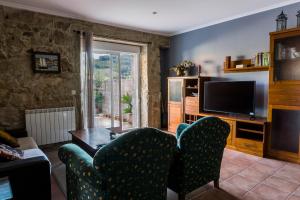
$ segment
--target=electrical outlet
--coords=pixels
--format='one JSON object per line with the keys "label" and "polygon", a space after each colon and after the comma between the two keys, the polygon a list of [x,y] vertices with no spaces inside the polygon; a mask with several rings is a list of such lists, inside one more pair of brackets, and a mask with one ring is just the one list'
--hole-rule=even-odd
{"label": "electrical outlet", "polygon": [[76,95],[76,90],[71,90],[71,94],[74,95]]}

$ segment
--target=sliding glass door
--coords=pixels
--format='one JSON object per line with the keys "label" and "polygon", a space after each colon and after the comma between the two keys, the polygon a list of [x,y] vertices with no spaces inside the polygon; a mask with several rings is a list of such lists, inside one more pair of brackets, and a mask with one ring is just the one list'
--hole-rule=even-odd
{"label": "sliding glass door", "polygon": [[94,95],[94,123],[95,127],[110,128],[116,131],[121,131],[140,127],[140,113],[139,90],[139,77],[138,64],[139,54],[137,53],[106,50],[105,49],[95,48],[93,56],[94,58],[94,89],[93,87]]}

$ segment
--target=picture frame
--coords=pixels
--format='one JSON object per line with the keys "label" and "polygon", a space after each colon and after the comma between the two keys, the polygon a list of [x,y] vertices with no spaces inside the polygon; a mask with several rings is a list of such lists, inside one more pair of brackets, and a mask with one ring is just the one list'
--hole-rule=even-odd
{"label": "picture frame", "polygon": [[36,73],[59,73],[61,72],[60,59],[60,54],[58,53],[39,52],[33,52],[32,57],[33,72]]}

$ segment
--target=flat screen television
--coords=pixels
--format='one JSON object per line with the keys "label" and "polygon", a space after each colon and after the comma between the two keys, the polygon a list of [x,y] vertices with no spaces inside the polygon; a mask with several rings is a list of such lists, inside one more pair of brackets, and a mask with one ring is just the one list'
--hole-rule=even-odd
{"label": "flat screen television", "polygon": [[227,113],[245,114],[250,115],[254,115],[255,109],[255,89],[256,81],[209,81],[204,83],[204,111],[209,111]]}

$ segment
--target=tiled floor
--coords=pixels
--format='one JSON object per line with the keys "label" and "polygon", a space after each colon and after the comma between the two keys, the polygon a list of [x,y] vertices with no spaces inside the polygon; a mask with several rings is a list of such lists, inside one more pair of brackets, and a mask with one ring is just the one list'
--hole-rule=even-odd
{"label": "tiled floor", "polygon": [[270,200],[282,200],[286,199],[293,200],[300,200],[300,165],[270,159],[262,158],[226,149],[223,158],[221,172],[221,182],[220,187],[227,192],[241,199],[250,200]]}
{"label": "tiled floor", "polygon": [[66,198],[63,193],[60,189],[53,176],[51,176],[51,188],[52,196],[52,200],[66,200]]}
{"label": "tiled floor", "polygon": [[[254,156],[231,150],[225,149],[224,155],[222,163],[220,185],[221,189],[230,194],[235,196],[239,199],[248,200],[300,200],[300,165],[274,160]],[[57,147],[46,148],[45,151],[53,165],[61,163],[57,157]],[[53,186],[52,185],[53,192],[53,199],[57,200],[64,199],[54,179],[52,180]],[[191,198],[196,200],[198,198]],[[211,188],[208,185],[207,188]]]}

